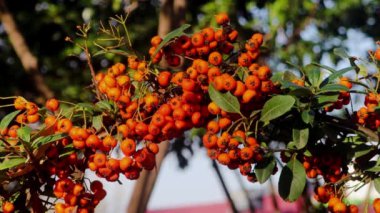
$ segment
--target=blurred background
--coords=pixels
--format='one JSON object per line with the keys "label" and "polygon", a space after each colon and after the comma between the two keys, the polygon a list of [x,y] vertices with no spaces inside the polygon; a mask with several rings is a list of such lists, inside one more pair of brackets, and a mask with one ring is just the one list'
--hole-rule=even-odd
{"label": "blurred background", "polygon": [[[333,54],[333,49],[337,47],[346,49],[348,54],[366,58],[368,50],[373,50],[377,47],[375,43],[380,37],[380,1],[362,0],[254,0],[250,1],[234,0],[89,0],[0,0],[0,96],[22,95],[31,100],[41,103],[47,98],[53,97],[74,102],[92,101],[93,97],[88,87],[90,83],[90,73],[84,56],[79,48],[65,41],[66,36],[75,38],[76,26],[85,23],[90,23],[95,27],[89,38],[90,51],[94,53],[99,50],[93,43],[97,38],[97,31],[100,21],[106,23],[112,15],[129,13],[127,24],[134,49],[142,53],[148,53],[150,37],[159,34],[164,34],[185,23],[191,23],[193,32],[207,25],[216,26],[213,17],[220,12],[228,12],[233,26],[240,32],[239,36],[241,40],[247,39],[255,32],[265,33],[265,47],[263,55],[274,72],[292,69],[289,63],[300,65],[316,62],[338,68],[350,66],[348,62]],[[181,207],[194,207],[211,208],[215,213],[219,207],[226,212],[230,211],[225,192],[211,162],[195,140],[188,142],[187,146],[171,144],[172,152],[167,155],[148,206],[148,210],[155,211]],[[286,206],[274,201],[270,195],[277,190],[268,182],[263,186],[250,183],[238,177],[231,171],[221,168],[221,173],[234,202],[238,209],[249,209],[247,198],[251,199],[256,209],[271,212],[279,205]],[[122,179],[123,185],[116,183],[107,183],[109,195],[98,208],[98,212],[125,212],[133,189],[133,183]],[[93,63],[96,70],[104,70],[113,63],[120,62],[126,63],[127,58],[109,53],[93,57]],[[287,212],[297,212],[300,204],[293,204]],[[189,212],[202,212],[194,209]],[[360,203],[360,195],[356,198]],[[275,186],[276,176],[273,180]]]}

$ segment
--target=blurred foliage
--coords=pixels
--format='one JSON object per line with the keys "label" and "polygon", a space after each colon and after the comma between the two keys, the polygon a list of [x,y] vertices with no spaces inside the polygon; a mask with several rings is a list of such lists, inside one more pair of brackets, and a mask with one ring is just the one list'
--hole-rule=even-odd
{"label": "blurred foliage", "polygon": [[[333,63],[337,63],[339,59],[334,55],[332,50],[336,47],[346,47],[349,32],[355,32],[354,35],[364,35],[375,40],[379,39],[380,32],[380,6],[379,1],[360,0],[296,0],[292,1],[284,0],[262,0],[250,1],[218,0],[211,1],[199,0],[188,1],[188,7],[186,17],[189,23],[198,29],[210,24],[216,26],[213,22],[213,15],[224,10],[230,12],[231,20],[241,34],[243,40],[257,31],[266,33],[266,51],[271,54],[270,64],[275,69],[285,69],[287,61],[301,65],[313,61],[320,62],[323,57],[329,57]],[[40,64],[40,71],[44,74],[47,84],[55,93],[58,98],[83,101],[92,99],[87,88],[90,81],[90,75],[83,57],[80,53],[80,49],[64,41],[64,37],[75,35],[76,25],[91,22],[95,28],[99,25],[99,21],[107,22],[108,18],[115,15],[124,13],[124,9],[131,1],[125,0],[7,0],[6,2],[33,53],[38,57]],[[13,50],[3,29],[0,24],[0,69],[2,73],[0,80],[0,96],[19,94],[32,98],[36,95],[28,86],[30,82]],[[138,8],[130,14],[127,23],[134,48],[141,52],[147,52],[150,38],[157,33],[159,5],[159,0],[140,0]],[[95,56],[93,63],[97,70],[103,69],[115,61],[127,62],[125,58],[110,54]],[[97,35],[95,30],[90,39],[90,45]]]}

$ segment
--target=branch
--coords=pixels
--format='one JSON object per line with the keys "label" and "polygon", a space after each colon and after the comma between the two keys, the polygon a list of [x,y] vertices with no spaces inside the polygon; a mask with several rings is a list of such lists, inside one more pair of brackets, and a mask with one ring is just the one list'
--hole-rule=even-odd
{"label": "branch", "polygon": [[4,27],[5,32],[7,33],[11,44],[13,47],[24,68],[26,73],[30,74],[32,76],[34,83],[35,88],[36,87],[37,91],[41,93],[45,98],[52,98],[54,95],[52,91],[48,87],[45,83],[42,74],[39,73],[38,64],[37,58],[32,54],[27,44],[26,43],[24,38],[18,29],[16,24],[12,15],[9,11],[6,5],[4,0],[0,0],[0,19]]}
{"label": "branch", "polygon": [[358,131],[365,135],[371,140],[377,142],[379,142],[379,135],[374,131],[368,128],[362,126],[356,123],[351,122],[351,121],[328,115],[322,115],[323,120],[324,120],[332,124],[342,128],[350,129],[354,131]]}

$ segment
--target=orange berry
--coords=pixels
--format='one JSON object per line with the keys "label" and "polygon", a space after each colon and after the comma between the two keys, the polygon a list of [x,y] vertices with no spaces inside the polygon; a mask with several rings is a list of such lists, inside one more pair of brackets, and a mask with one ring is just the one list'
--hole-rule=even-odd
{"label": "orange berry", "polygon": [[148,150],[154,154],[157,154],[159,150],[159,146],[155,143],[149,143],[147,146]]}
{"label": "orange berry", "polygon": [[238,97],[242,96],[246,90],[246,87],[244,83],[240,81],[236,81],[236,85],[235,90],[233,93],[233,95],[237,96]]}
{"label": "orange berry", "polygon": [[259,78],[257,76],[253,75],[249,75],[245,80],[245,84],[247,88],[247,89],[251,90],[255,90],[259,88],[260,87],[260,83],[261,83]]}
{"label": "orange berry", "polygon": [[58,110],[59,106],[59,104],[58,100],[53,98],[54,99],[48,99],[46,102],[45,107],[49,110],[54,112],[54,111]]}
{"label": "orange berry", "polygon": [[223,153],[219,154],[217,159],[219,163],[221,163],[223,165],[228,165],[231,161],[229,155],[226,153]]}
{"label": "orange berry", "polygon": [[121,159],[119,165],[120,165],[120,169],[121,171],[125,171],[131,167],[133,163],[133,160],[129,157],[125,157]]}
{"label": "orange berry", "polygon": [[10,213],[14,212],[15,209],[14,204],[8,201],[4,201],[6,202],[3,202],[2,209],[4,213]]}
{"label": "orange berry", "polygon": [[238,63],[239,65],[244,67],[248,67],[250,66],[252,62],[252,58],[246,53],[241,53],[238,58]]}
{"label": "orange berry", "polygon": [[217,134],[219,132],[220,128],[217,121],[211,120],[213,121],[210,121],[207,125],[207,129],[210,133],[215,134]]}
{"label": "orange berry", "polygon": [[40,114],[35,114],[31,115],[27,115],[27,119],[28,123],[34,123],[38,121],[39,121],[40,116],[38,115]]}
{"label": "orange berry", "polygon": [[209,55],[208,62],[213,65],[215,66],[219,66],[222,63],[223,59],[222,54],[218,53],[220,52],[215,51],[213,52]]}
{"label": "orange berry", "polygon": [[257,96],[257,92],[255,90],[251,90],[249,89],[245,91],[242,97],[242,103],[249,103],[253,98]]}
{"label": "orange berry", "polygon": [[165,87],[169,86],[171,78],[171,73],[168,71],[163,71],[161,72],[160,72],[157,78],[157,80],[160,86],[165,88]]}
{"label": "orange berry", "polygon": [[90,134],[92,135],[89,135],[85,142],[87,147],[94,149],[95,149],[99,148],[102,143],[98,137],[98,136],[94,134]]}
{"label": "orange berry", "polygon": [[135,154],[136,148],[136,144],[134,140],[127,138],[121,142],[120,147],[120,148],[124,154],[124,155],[129,156],[131,156],[134,152]]}
{"label": "orange berry", "polygon": [[57,128],[58,132],[67,133],[71,130],[72,126],[72,124],[71,120],[70,120],[66,118],[59,120],[57,124]]}
{"label": "orange berry", "polygon": [[162,42],[162,38],[160,36],[156,35],[157,36],[152,37],[151,41],[151,45],[155,47],[156,47]]}
{"label": "orange berry", "polygon": [[376,60],[380,60],[380,48],[376,49],[376,50],[374,54],[374,56]]}
{"label": "orange berry", "polygon": [[336,213],[345,213],[347,212],[347,208],[345,204],[341,202],[339,202],[335,204],[333,208],[333,212]]}
{"label": "orange berry", "polygon": [[202,31],[201,32],[204,37],[205,42],[211,43],[210,42],[214,41],[214,35],[215,33],[213,28],[209,27],[202,29]]}
{"label": "orange berry", "polygon": [[200,47],[204,45],[204,41],[205,41],[204,37],[199,31],[198,33],[194,33],[191,38],[191,42],[194,47]]}
{"label": "orange berry", "polygon": [[217,23],[217,24],[222,25],[223,25],[227,24],[230,20],[227,13],[220,13],[216,15],[215,14],[215,19]]}
{"label": "orange berry", "polygon": [[107,159],[105,154],[103,153],[95,153],[94,156],[93,162],[95,163],[98,168],[104,167],[106,163]]}
{"label": "orange berry", "polygon": [[25,107],[27,111],[27,114],[30,115],[36,114],[38,111],[38,106],[34,103],[31,102],[27,102]]}
{"label": "orange berry", "polygon": [[26,106],[27,102],[25,99],[19,96],[14,100],[14,105],[15,109],[20,110],[24,110]]}

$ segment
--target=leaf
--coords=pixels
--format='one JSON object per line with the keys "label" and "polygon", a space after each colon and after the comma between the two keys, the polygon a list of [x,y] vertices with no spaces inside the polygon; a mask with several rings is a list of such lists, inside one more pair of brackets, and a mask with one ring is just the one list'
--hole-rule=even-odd
{"label": "leaf", "polygon": [[322,105],[323,106],[329,103],[332,103],[337,101],[339,96],[338,94],[333,94],[329,95],[325,94],[327,95],[318,95],[317,97],[317,101],[318,105]]}
{"label": "leaf", "polygon": [[92,111],[94,107],[94,105],[90,103],[80,103],[76,104],[76,105],[84,109],[86,109],[90,111]]}
{"label": "leaf", "polygon": [[26,142],[30,142],[31,137],[31,133],[32,129],[30,128],[31,127],[26,126],[22,127],[17,130],[17,134],[20,139]]}
{"label": "leaf", "polygon": [[311,90],[309,88],[305,87],[299,87],[295,88],[296,89],[290,91],[288,94],[291,95],[299,97],[304,97],[309,96],[313,94]]}
{"label": "leaf", "polygon": [[335,92],[348,91],[349,91],[349,87],[348,89],[346,86],[338,84],[328,84],[324,86],[320,89],[319,93]]}
{"label": "leaf", "polygon": [[10,159],[7,159],[0,163],[0,170],[3,170],[11,168],[19,165],[26,162],[26,159],[24,158],[14,158]]}
{"label": "leaf", "polygon": [[352,66],[350,67],[344,68],[333,73],[326,78],[325,78],[321,84],[321,86],[325,85],[332,82],[336,79],[340,77],[344,74],[350,71],[355,69],[356,68]]}
{"label": "leaf", "polygon": [[105,50],[101,50],[97,52],[94,55],[93,53],[93,57],[104,54],[110,53],[120,55],[126,56],[127,57],[131,55],[131,54],[125,51],[118,49],[103,49]]}
{"label": "leaf", "polygon": [[163,47],[170,41],[174,38],[182,35],[186,29],[187,29],[192,25],[186,24],[185,24],[180,27],[174,30],[167,34],[163,40],[158,46],[152,55],[151,58],[154,58],[156,55],[161,49]]}
{"label": "leaf", "polygon": [[304,148],[307,144],[309,137],[309,128],[304,128],[306,129],[293,129],[292,134],[293,138],[293,142],[295,143],[297,148],[300,149]]}
{"label": "leaf", "polygon": [[374,186],[377,192],[380,193],[380,178],[377,178],[373,180]]}
{"label": "leaf", "polygon": [[291,82],[293,80],[298,78],[293,72],[289,71],[285,71],[283,74],[283,80],[285,80]]}
{"label": "leaf", "polygon": [[1,121],[0,124],[0,130],[7,128],[8,126],[11,122],[20,112],[20,110],[16,110],[18,111],[15,111],[6,115]]}
{"label": "leaf", "polygon": [[264,161],[259,162],[255,167],[255,172],[257,179],[261,184],[267,181],[272,174],[276,163],[272,155],[271,157],[264,159]]}
{"label": "leaf", "polygon": [[103,116],[101,115],[96,115],[98,116],[93,116],[92,119],[92,128],[93,126],[96,130],[97,132],[100,128],[101,129],[103,121]]}
{"label": "leaf", "polygon": [[211,99],[214,102],[223,110],[227,112],[233,113],[237,113],[241,114],[240,109],[240,105],[238,99],[229,92],[225,93],[222,93],[218,91],[214,88],[212,84],[210,84],[208,88],[208,92]]}
{"label": "leaf", "polygon": [[298,199],[298,198],[302,193],[305,187],[306,181],[306,173],[304,168],[302,164],[294,157],[286,164],[286,165],[282,170],[280,177],[278,187],[279,185],[279,193],[281,197],[285,200],[292,202]]}
{"label": "leaf", "polygon": [[321,73],[320,69],[312,64],[308,64],[310,65],[305,66],[304,70],[307,78],[311,84],[312,85],[316,87],[318,87],[320,85],[321,81]]}
{"label": "leaf", "polygon": [[336,70],[328,66],[313,62],[311,64],[319,67],[329,71],[332,73],[336,72]]}
{"label": "leaf", "polygon": [[260,120],[266,124],[270,121],[283,115],[291,109],[295,102],[295,100],[292,96],[288,95],[279,95],[273,97],[266,102],[263,107]]}
{"label": "leaf", "polygon": [[334,48],[333,51],[334,54],[342,58],[348,58],[350,57],[347,53],[343,48]]}
{"label": "leaf", "polygon": [[301,117],[303,122],[307,124],[309,124],[313,122],[314,118],[314,112],[309,110],[304,110],[303,112],[302,110]]}
{"label": "leaf", "polygon": [[58,133],[60,134],[55,134],[42,137],[40,137],[33,141],[32,146],[33,147],[38,147],[49,143],[52,142],[62,139],[68,136],[64,133]]}
{"label": "leaf", "polygon": [[100,111],[106,110],[107,111],[112,111],[113,107],[113,102],[105,100],[101,101],[100,101],[95,104],[98,109],[99,107]]}

